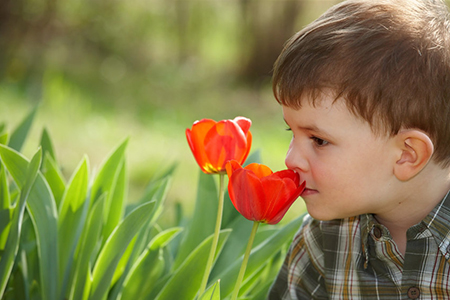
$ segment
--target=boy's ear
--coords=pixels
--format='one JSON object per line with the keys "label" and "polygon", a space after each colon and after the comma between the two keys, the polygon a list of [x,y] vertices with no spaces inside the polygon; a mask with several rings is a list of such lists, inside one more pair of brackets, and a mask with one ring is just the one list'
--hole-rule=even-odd
{"label": "boy's ear", "polygon": [[418,130],[410,129],[412,130],[402,130],[396,135],[398,150],[399,148],[399,157],[394,167],[394,174],[400,181],[406,181],[412,178],[422,170],[430,160],[433,154],[434,150],[433,142],[431,140],[428,135]]}

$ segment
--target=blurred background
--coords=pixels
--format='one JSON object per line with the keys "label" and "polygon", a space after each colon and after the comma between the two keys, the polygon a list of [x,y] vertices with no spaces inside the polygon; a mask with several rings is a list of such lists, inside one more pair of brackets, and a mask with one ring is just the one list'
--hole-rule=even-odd
{"label": "blurred background", "polygon": [[[284,169],[284,158],[290,139],[290,133],[286,131],[279,106],[273,98],[270,84],[272,66],[287,39],[338,1],[334,0],[68,0],[2,0],[0,8],[0,123],[4,122],[11,130],[35,107],[39,107],[32,131],[23,152],[29,157],[36,150],[43,127],[47,128],[52,138],[58,160],[67,179],[85,154],[89,157],[91,170],[95,170],[112,149],[125,139],[129,138],[127,158],[130,181],[129,202],[137,199],[151,179],[174,163],[178,165],[168,197],[166,218],[171,219],[170,207],[180,202],[188,214],[194,204],[199,169],[186,142],[185,131],[196,119],[211,118],[216,120],[233,118],[240,115],[252,119],[253,151],[259,150],[264,163],[274,170]],[[297,215],[303,210],[301,200],[289,213]]]}

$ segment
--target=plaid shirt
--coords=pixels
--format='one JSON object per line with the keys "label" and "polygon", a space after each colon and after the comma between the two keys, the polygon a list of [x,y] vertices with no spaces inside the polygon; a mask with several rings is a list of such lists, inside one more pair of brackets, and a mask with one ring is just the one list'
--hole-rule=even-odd
{"label": "plaid shirt", "polygon": [[405,256],[401,255],[391,238],[388,229],[377,222],[371,214],[339,220],[327,221],[317,221],[306,215],[302,226],[295,237],[283,266],[269,293],[268,299],[390,299],[450,299],[450,196],[448,194],[423,221],[407,230],[407,246]]}

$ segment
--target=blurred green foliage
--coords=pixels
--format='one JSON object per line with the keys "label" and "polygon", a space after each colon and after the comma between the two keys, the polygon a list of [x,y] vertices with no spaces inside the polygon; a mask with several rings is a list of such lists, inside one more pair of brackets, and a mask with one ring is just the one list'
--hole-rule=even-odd
{"label": "blurred green foliage", "polygon": [[38,106],[35,123],[23,151],[30,156],[34,153],[40,137],[39,128],[46,127],[57,142],[55,146],[56,157],[64,157],[63,173],[71,174],[84,154],[88,155],[94,168],[98,167],[103,156],[121,140],[129,136],[127,157],[129,164],[131,199],[142,192],[149,177],[158,175],[159,171],[174,163],[178,164],[174,177],[174,187],[168,195],[168,203],[182,202],[189,213],[192,209],[198,169],[185,140],[184,130],[200,118],[226,119],[241,115],[252,119],[253,149],[261,149],[263,162],[275,170],[284,168],[284,156],[290,137],[284,130],[280,107],[273,98],[270,85],[271,68],[285,41],[300,28],[337,1],[283,1],[235,0],[231,1],[205,0],[138,0],[134,1],[118,0],[75,1],[71,0],[3,0],[0,9],[0,97],[2,103],[0,121],[15,125],[34,107]]}
{"label": "blurred green foliage", "polygon": [[303,26],[314,19],[339,0],[135,0],[2,0],[0,7],[0,121],[14,126],[32,109],[38,105],[35,123],[23,152],[30,156],[34,153],[40,137],[39,129],[45,126],[57,142],[55,146],[56,155],[64,158],[63,172],[67,175],[72,173],[81,157],[87,153],[94,168],[99,165],[102,157],[122,139],[129,137],[127,157],[129,163],[130,183],[129,194],[141,194],[147,179],[173,163],[179,163],[174,175],[174,187],[168,195],[168,203],[183,202],[189,211],[195,198],[196,165],[185,140],[184,131],[194,121],[201,118],[226,119],[241,115],[252,119],[253,151],[260,148],[263,162],[275,170],[284,168],[284,157],[290,138],[289,133],[285,133],[280,107],[273,98],[270,83],[271,68],[285,41]]}

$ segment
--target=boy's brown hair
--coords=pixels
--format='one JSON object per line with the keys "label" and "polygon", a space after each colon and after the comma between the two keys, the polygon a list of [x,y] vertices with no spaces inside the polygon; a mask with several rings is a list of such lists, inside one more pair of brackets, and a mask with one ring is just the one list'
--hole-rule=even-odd
{"label": "boy's brown hair", "polygon": [[372,127],[375,132],[394,135],[404,128],[414,128],[426,132],[433,141],[435,149],[433,159],[444,166],[450,166],[450,19],[447,7],[441,0],[393,0],[389,1],[369,0],[351,0],[337,4],[316,20],[292,37],[287,43],[274,66],[273,89],[278,102],[289,107],[300,108],[303,95],[314,102],[321,91],[330,90],[335,92],[336,99],[342,97],[351,111],[366,120]]}

